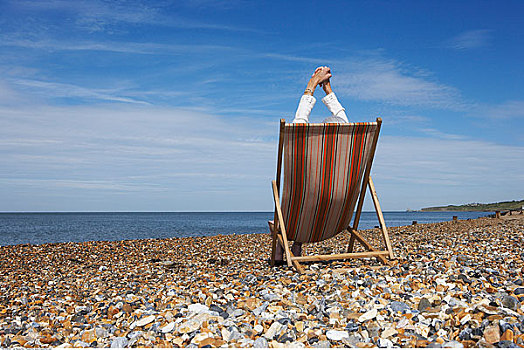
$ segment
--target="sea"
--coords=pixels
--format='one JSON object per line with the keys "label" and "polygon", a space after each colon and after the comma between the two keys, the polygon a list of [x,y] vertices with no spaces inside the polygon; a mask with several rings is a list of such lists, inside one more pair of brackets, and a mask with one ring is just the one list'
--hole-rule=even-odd
{"label": "sea", "polygon": [[[267,221],[273,219],[273,212],[83,212],[61,213],[0,213],[0,246],[24,244],[38,244],[64,242],[105,241],[157,238],[208,236],[222,234],[241,234],[268,233]],[[415,212],[385,211],[384,215],[387,227],[411,225],[414,220],[420,223],[427,223],[449,221],[455,216],[460,220],[476,218],[493,214],[489,212]],[[375,212],[363,212],[360,220],[359,229],[366,229],[376,227],[378,223]]]}

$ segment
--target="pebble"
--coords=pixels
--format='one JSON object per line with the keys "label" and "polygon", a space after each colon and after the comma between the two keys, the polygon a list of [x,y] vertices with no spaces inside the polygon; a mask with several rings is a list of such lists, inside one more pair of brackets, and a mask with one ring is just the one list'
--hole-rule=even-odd
{"label": "pebble", "polygon": [[358,321],[362,323],[372,319],[375,318],[377,314],[377,310],[376,309],[372,309],[363,314],[358,318]]}
{"label": "pebble", "polygon": [[168,333],[172,332],[175,328],[176,327],[176,323],[175,322],[171,322],[165,326],[161,328],[161,332],[164,333]]}
{"label": "pebble", "polygon": [[421,298],[417,307],[417,310],[421,312],[422,312],[431,307],[431,305],[430,301],[426,298]]}
{"label": "pebble", "polygon": [[443,344],[442,343],[442,348],[464,348],[464,346],[461,342],[455,341],[450,341]]}
{"label": "pebble", "polygon": [[178,332],[186,334],[191,333],[196,331],[200,329],[201,324],[198,320],[194,319],[190,319],[180,324],[178,328]]}
{"label": "pebble", "polygon": [[328,330],[326,333],[326,337],[330,340],[335,341],[339,341],[343,339],[344,338],[348,338],[349,336],[348,332],[346,331]]}
{"label": "pebble", "polygon": [[135,323],[137,325],[135,326],[141,327],[146,325],[154,321],[155,320],[155,316],[153,315],[149,315],[151,316],[147,316],[139,320]]}
{"label": "pebble", "polygon": [[490,344],[492,344],[496,343],[500,341],[500,333],[499,326],[497,325],[493,325],[486,328],[483,335],[486,342]]}
{"label": "pebble", "polygon": [[518,299],[516,297],[509,295],[505,295],[502,300],[502,304],[503,306],[512,310],[515,311],[518,309],[519,303]]}
{"label": "pebble", "polygon": [[205,305],[198,303],[194,304],[192,304],[188,306],[189,313],[190,312],[197,313],[197,314],[201,313],[205,313],[209,311],[209,307]]}
{"label": "pebble", "polygon": [[253,348],[268,348],[269,346],[268,342],[264,337],[260,337],[256,339],[253,344]]}
{"label": "pebble", "polygon": [[278,322],[273,322],[269,329],[267,331],[264,335],[265,338],[269,340],[272,340],[285,326]]}
{"label": "pebble", "polygon": [[263,299],[269,302],[277,301],[280,300],[280,297],[274,294],[270,293],[263,295]]}
{"label": "pebble", "polygon": [[502,340],[504,341],[500,341],[497,343],[497,347],[502,348],[519,348],[521,347],[511,341]]}
{"label": "pebble", "polygon": [[[375,259],[337,261],[305,265],[308,273],[301,275],[286,267],[268,267],[271,239],[267,234],[237,235],[102,242],[65,243],[0,247],[0,287],[2,298],[0,305],[0,346],[5,347],[292,347],[513,347],[524,344],[524,288],[522,284],[524,269],[524,219],[500,220],[482,219],[389,228],[396,258],[390,265],[379,264]],[[335,253],[348,244],[349,235],[341,234],[328,241],[303,247],[306,253]],[[379,246],[379,229],[362,231],[374,245]]]}
{"label": "pebble", "polygon": [[126,348],[129,342],[127,338],[123,337],[114,337],[111,343],[111,348]]}
{"label": "pebble", "polygon": [[324,341],[320,341],[314,344],[313,347],[316,348],[330,348],[332,345],[329,341],[325,340]]}
{"label": "pebble", "polygon": [[410,308],[408,305],[403,302],[395,301],[394,301],[390,303],[389,307],[390,307],[392,311],[397,312],[403,312],[409,310]]}
{"label": "pebble", "polygon": [[386,329],[381,333],[381,337],[384,338],[388,338],[393,336],[397,334],[398,334],[398,332],[395,328],[391,327]]}
{"label": "pebble", "polygon": [[393,342],[387,339],[379,338],[377,344],[378,347],[381,348],[390,348],[394,347],[394,346]]}

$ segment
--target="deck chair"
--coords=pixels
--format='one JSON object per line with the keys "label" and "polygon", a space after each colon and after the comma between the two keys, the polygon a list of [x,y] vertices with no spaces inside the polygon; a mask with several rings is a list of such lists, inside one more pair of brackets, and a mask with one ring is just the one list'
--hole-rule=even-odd
{"label": "deck chair", "polygon": [[[268,223],[272,237],[271,265],[274,266],[277,240],[283,246],[287,266],[293,266],[301,273],[305,272],[300,262],[371,257],[375,257],[387,264],[386,258],[395,259],[383,216],[370,173],[382,121],[380,117],[375,122],[338,124],[330,123],[288,124],[283,118],[280,122],[280,133],[278,149],[276,180],[272,181],[272,188],[275,206],[274,220]],[[290,249],[290,241],[305,243],[321,242],[343,232],[351,233],[347,253],[326,255],[294,256]],[[366,187],[370,190],[386,250],[376,250],[358,231],[358,227],[363,205]],[[356,240],[365,248],[366,252],[353,252]],[[282,191],[280,187],[282,160],[284,164],[284,174]],[[355,211],[353,226],[349,225]]]}

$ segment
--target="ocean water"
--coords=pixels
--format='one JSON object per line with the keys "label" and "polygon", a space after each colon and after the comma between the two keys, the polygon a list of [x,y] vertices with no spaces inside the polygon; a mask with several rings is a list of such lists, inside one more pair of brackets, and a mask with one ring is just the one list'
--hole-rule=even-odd
{"label": "ocean water", "polygon": [[[66,242],[98,241],[155,238],[202,236],[222,234],[237,234],[268,233],[267,221],[273,219],[273,212],[201,212],[129,213],[114,212],[116,213],[0,213],[0,246],[22,244],[36,244]],[[450,221],[455,214],[460,219],[476,218],[491,214],[486,212],[383,212],[387,227],[409,225],[415,220],[419,223]],[[375,212],[362,212],[359,229],[374,228],[378,223]]]}

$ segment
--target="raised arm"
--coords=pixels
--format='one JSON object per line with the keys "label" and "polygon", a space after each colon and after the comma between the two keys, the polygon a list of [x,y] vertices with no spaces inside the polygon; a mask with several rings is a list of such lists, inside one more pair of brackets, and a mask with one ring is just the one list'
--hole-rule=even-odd
{"label": "raised arm", "polygon": [[331,113],[331,116],[327,118],[324,122],[347,123],[349,122],[347,116],[345,112],[345,108],[343,108],[332,89],[331,84],[329,79],[323,82],[323,88],[326,95],[322,100]]}

